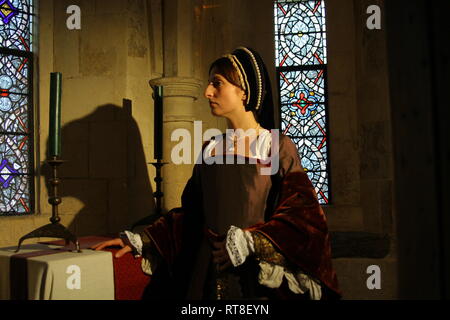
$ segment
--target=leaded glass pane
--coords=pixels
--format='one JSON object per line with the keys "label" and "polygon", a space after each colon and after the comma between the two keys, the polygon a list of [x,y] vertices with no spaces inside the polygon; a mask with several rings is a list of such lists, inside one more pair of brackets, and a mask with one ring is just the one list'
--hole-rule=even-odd
{"label": "leaded glass pane", "polygon": [[328,178],[328,175],[326,171],[316,172],[309,172],[311,171],[307,172],[309,178],[316,187],[316,192],[318,197],[319,203],[324,204],[328,204],[329,202]]}
{"label": "leaded glass pane", "polygon": [[324,82],[324,70],[306,70],[302,71],[299,70],[295,71],[280,72],[280,93],[281,103],[296,103],[298,107],[305,111],[310,110],[311,105],[315,106],[318,103],[323,103],[325,100],[324,93],[325,95]]}
{"label": "leaded glass pane", "polygon": [[314,186],[318,195],[323,201],[322,203],[328,203],[328,183],[327,160],[327,155],[326,136],[316,136],[318,137],[298,138],[291,137],[292,140],[296,145],[299,151],[303,168],[307,172],[310,179]]}
{"label": "leaded glass pane", "polygon": [[32,0],[0,0],[0,215],[19,215],[33,212],[32,192],[34,187],[33,172],[33,137],[32,90],[31,86],[33,57],[32,52]]}
{"label": "leaded glass pane", "polygon": [[275,36],[276,58],[276,65],[280,67],[285,66],[307,65],[326,64],[326,50],[324,50],[326,45],[325,22],[325,7],[323,1],[301,1],[297,2],[279,2],[275,3]]}
{"label": "leaded glass pane", "polygon": [[29,136],[25,135],[16,135],[2,134],[0,137],[0,161],[6,161],[4,164],[10,168],[15,170],[19,173],[29,173],[29,149]]}
{"label": "leaded glass pane", "polygon": [[300,153],[303,168],[307,171],[325,171],[327,168],[327,158],[326,137],[322,136],[316,136],[318,137],[313,137],[297,138],[291,137],[292,140],[296,145]]}
{"label": "leaded glass pane", "polygon": [[328,182],[327,123],[326,66],[327,62],[326,45],[325,1],[296,0],[274,1],[276,64],[279,77],[279,86],[281,114],[281,122],[280,126],[283,133],[291,138],[296,145],[304,168],[315,187],[320,203],[327,204],[330,200]]}
{"label": "leaded glass pane", "polygon": [[0,0],[0,46],[4,48],[15,49],[23,51],[31,51],[31,23],[32,15],[30,15],[31,11],[31,0]]}
{"label": "leaded glass pane", "polygon": [[30,180],[28,176],[13,174],[9,174],[3,173],[4,169],[1,169],[4,165],[0,163],[0,209],[3,215],[7,215],[31,213],[30,188]]}
{"label": "leaded glass pane", "polygon": [[303,115],[301,113],[302,110],[295,105],[289,105],[282,105],[281,110],[281,116],[282,120],[281,125],[281,131],[286,135],[295,137],[316,136],[326,136],[326,119],[325,108],[323,104],[317,104],[315,109],[312,109]]}
{"label": "leaded glass pane", "polygon": [[25,133],[29,132],[28,107],[28,97],[23,95],[15,94],[10,94],[6,97],[0,97],[0,132],[8,132]]}
{"label": "leaded glass pane", "polygon": [[11,92],[24,94],[28,93],[28,83],[29,59],[25,57],[16,56],[10,55],[0,55],[0,91],[3,97],[5,93]]}

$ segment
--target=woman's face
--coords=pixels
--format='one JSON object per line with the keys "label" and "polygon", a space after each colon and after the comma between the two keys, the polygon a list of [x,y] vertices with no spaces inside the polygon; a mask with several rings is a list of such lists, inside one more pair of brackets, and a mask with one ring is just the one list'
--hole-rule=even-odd
{"label": "woman's face", "polygon": [[219,74],[217,74],[214,67],[211,71],[208,85],[205,90],[204,95],[209,101],[212,114],[216,116],[226,117],[228,118],[234,114],[245,112],[245,109],[243,103],[245,93],[243,90],[226,80],[226,78]]}

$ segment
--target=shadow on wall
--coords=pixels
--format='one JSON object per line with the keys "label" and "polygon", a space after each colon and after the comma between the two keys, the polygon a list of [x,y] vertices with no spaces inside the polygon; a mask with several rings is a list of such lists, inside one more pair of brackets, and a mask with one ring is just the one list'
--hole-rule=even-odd
{"label": "shadow on wall", "polygon": [[[98,107],[94,112],[85,117],[71,122],[64,126],[61,131],[62,147],[61,159],[67,161],[59,168],[59,176],[62,180],[58,191],[62,199],[59,211],[62,223],[78,236],[110,234],[127,229],[138,220],[155,212],[155,206],[139,129],[131,114],[131,100],[124,100],[124,107],[109,104]],[[42,169],[42,174],[46,176],[47,190],[49,190],[48,179],[50,175],[49,165],[45,164]]]}

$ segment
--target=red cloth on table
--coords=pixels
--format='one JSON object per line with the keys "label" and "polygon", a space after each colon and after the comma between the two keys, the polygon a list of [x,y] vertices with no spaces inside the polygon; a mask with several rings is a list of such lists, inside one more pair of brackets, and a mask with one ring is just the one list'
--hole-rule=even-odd
{"label": "red cloth on table", "polygon": [[147,275],[142,271],[141,266],[142,257],[135,258],[131,253],[128,253],[119,258],[114,257],[116,253],[121,248],[107,248],[103,250],[112,252],[114,273],[115,295],[115,300],[140,300],[146,287],[149,283],[151,277]]}

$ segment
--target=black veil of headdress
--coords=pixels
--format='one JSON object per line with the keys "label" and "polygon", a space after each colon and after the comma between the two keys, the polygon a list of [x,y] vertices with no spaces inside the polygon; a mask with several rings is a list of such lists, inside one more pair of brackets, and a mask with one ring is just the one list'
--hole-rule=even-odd
{"label": "black veil of headdress", "polygon": [[[274,103],[272,93],[271,83],[269,75],[267,70],[264,65],[264,72],[263,72],[265,80],[265,87],[264,96],[262,104],[260,108],[257,112],[257,117],[260,124],[263,128],[270,129],[275,129],[274,112]],[[261,59],[261,63],[263,63],[262,61]]]}
{"label": "black veil of headdress", "polygon": [[[263,128],[270,129],[275,128],[274,113],[274,104],[270,78],[266,67],[261,57],[254,49],[247,47],[239,47],[232,52],[241,63],[247,77],[249,84],[249,89],[251,92],[251,97],[249,102],[245,105],[246,111],[250,111],[254,112],[258,121]],[[261,101],[258,108],[257,98],[258,80],[258,72],[261,77],[262,92]],[[247,51],[247,50],[252,53],[253,57]]]}

